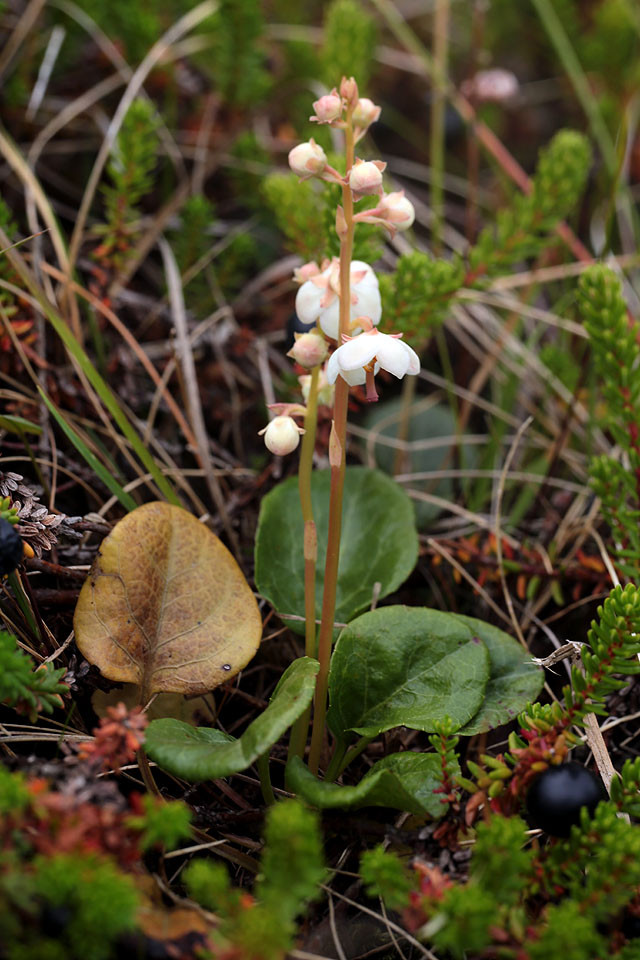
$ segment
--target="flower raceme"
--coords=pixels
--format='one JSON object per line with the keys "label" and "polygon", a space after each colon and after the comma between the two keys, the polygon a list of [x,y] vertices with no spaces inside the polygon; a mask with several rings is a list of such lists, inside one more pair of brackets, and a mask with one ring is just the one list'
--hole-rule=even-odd
{"label": "flower raceme", "polygon": [[420,361],[415,351],[400,339],[402,334],[389,335],[381,333],[374,327],[354,337],[348,339],[332,354],[327,365],[327,381],[335,384],[338,374],[351,385],[366,382],[367,388],[367,400],[374,401],[378,399],[373,378],[380,368],[386,370],[398,378],[402,378],[406,375],[417,375],[420,370]]}
{"label": "flower raceme", "polygon": [[[334,258],[330,263],[325,261],[321,270],[314,274],[306,269],[316,265],[307,265],[295,274],[297,279],[305,278],[296,296],[295,307],[298,318],[304,324],[309,325],[318,324],[326,336],[337,341],[339,332],[340,290],[340,271],[338,258]],[[377,278],[371,267],[363,261],[352,261],[350,269],[351,305],[350,318],[352,322],[359,316],[367,316],[375,327],[379,322],[382,314],[381,300]]]}

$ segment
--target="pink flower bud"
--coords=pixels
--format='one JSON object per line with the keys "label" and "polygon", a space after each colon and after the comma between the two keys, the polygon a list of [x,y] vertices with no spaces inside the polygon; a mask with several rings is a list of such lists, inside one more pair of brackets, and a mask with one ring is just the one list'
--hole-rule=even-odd
{"label": "pink flower bud", "polygon": [[296,336],[294,345],[287,355],[305,368],[310,369],[323,362],[327,355],[328,351],[327,345],[324,337],[319,333],[314,331],[310,331]]}
{"label": "pink flower bud", "polygon": [[312,138],[307,142],[301,143],[295,147],[289,152],[288,159],[289,164],[293,172],[303,180],[313,177],[322,173],[327,163],[327,159],[324,150]]}
{"label": "pink flower bud", "polygon": [[381,161],[364,161],[357,158],[349,174],[349,183],[355,200],[371,194],[375,194],[382,195],[383,191],[382,185],[383,181],[382,173],[387,165]]}
{"label": "pink flower bud", "polygon": [[341,98],[334,89],[331,93],[323,96],[313,103],[315,112],[315,116],[310,117],[311,122],[317,122],[323,124],[330,123],[341,118],[343,109],[343,103]]}
{"label": "pink flower bud", "polygon": [[379,119],[381,108],[377,106],[368,98],[359,98],[353,114],[353,121],[355,126],[362,128],[366,128]]}
{"label": "pink flower bud", "polygon": [[393,224],[399,230],[406,230],[412,225],[415,219],[415,210],[410,200],[404,196],[404,191],[397,191],[383,196],[378,207],[379,216]]}
{"label": "pink flower bud", "polygon": [[343,77],[340,86],[340,94],[348,106],[355,107],[359,97],[357,83],[353,77],[349,78]]}
{"label": "pink flower bud", "polygon": [[300,435],[303,431],[290,416],[276,416],[260,434],[264,436],[264,441],[268,450],[277,456],[284,456],[294,451],[299,446]]}

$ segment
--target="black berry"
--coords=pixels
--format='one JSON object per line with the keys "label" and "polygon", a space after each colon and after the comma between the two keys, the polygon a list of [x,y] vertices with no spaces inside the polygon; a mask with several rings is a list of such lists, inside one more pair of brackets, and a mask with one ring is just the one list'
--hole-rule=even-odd
{"label": "black berry", "polygon": [[6,575],[12,572],[22,560],[23,554],[23,541],[14,526],[6,519],[0,517],[0,576]]}
{"label": "black berry", "polygon": [[72,910],[67,906],[63,905],[55,906],[48,904],[43,907],[41,914],[40,921],[41,932],[50,937],[57,937],[65,931],[74,915]]}
{"label": "black berry", "polygon": [[635,914],[625,911],[621,928],[622,932],[627,940],[640,938],[640,918]]}
{"label": "black berry", "polygon": [[563,837],[569,836],[571,827],[580,823],[580,809],[585,806],[591,815],[599,802],[607,797],[602,780],[576,762],[571,762],[556,766],[552,766],[538,776],[530,787],[526,800],[529,822],[552,836]]}

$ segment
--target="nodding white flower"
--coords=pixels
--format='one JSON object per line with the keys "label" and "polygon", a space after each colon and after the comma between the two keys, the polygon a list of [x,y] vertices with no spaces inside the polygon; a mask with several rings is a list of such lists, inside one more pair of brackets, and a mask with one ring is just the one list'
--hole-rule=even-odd
{"label": "nodding white flower", "polygon": [[310,141],[299,144],[290,151],[288,157],[288,161],[291,169],[301,180],[305,180],[322,173],[327,165],[327,159],[323,148],[319,145],[311,137]]}
{"label": "nodding white flower", "polygon": [[311,122],[317,122],[321,124],[326,124],[341,119],[343,108],[343,103],[342,99],[334,88],[331,93],[323,96],[312,104],[316,115],[309,118]]}
{"label": "nodding white flower", "polygon": [[276,416],[263,430],[259,431],[259,435],[264,435],[264,441],[267,449],[275,455],[284,456],[294,451],[299,446],[300,436],[305,431],[297,425],[291,416]]}
{"label": "nodding white flower", "polygon": [[420,370],[420,361],[415,351],[400,339],[401,334],[386,335],[373,328],[357,336],[348,339],[332,354],[327,365],[327,378],[330,383],[335,383],[338,375],[353,386],[353,374],[359,372],[362,378],[358,382],[367,384],[367,399],[373,401],[377,400],[377,394],[375,390],[374,377],[380,367],[399,378],[403,378],[406,374],[417,375]]}
{"label": "nodding white flower", "polygon": [[357,158],[349,173],[348,180],[355,202],[366,195],[377,194],[382,197],[383,189],[383,179],[382,174],[387,164],[381,161],[364,161]]}
{"label": "nodding white flower", "polygon": [[352,115],[354,126],[361,128],[366,128],[379,119],[381,108],[373,103],[369,98],[360,98],[357,103]]}
{"label": "nodding white flower", "polygon": [[378,206],[378,213],[381,218],[391,223],[399,230],[406,230],[412,225],[415,219],[415,210],[413,205],[409,199],[404,196],[404,191],[396,191],[383,196]]}
{"label": "nodding white flower", "polygon": [[[318,324],[327,337],[337,340],[339,333],[340,286],[340,273],[339,260],[336,256],[330,263],[324,263],[322,272],[310,278],[299,288],[295,303],[296,313],[301,322],[308,325]],[[377,277],[371,267],[363,261],[352,261],[350,269],[350,284],[351,298],[350,321],[360,316],[368,316],[374,326],[378,324],[382,314],[382,307]]]}
{"label": "nodding white flower", "polygon": [[295,339],[294,346],[288,351],[287,356],[293,359],[302,366],[306,368],[311,368],[316,366],[324,361],[328,353],[328,349],[326,341],[322,334],[314,327],[314,330],[304,333],[294,335]]}

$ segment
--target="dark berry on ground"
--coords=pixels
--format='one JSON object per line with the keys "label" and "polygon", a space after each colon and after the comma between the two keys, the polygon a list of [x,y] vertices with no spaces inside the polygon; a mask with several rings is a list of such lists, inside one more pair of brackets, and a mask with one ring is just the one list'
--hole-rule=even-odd
{"label": "dark berry on ground", "polygon": [[569,836],[571,827],[580,823],[580,809],[585,806],[591,816],[599,802],[608,796],[600,778],[574,761],[557,766],[552,766],[538,776],[534,781],[527,794],[526,805],[529,822],[552,836],[561,837]]}

